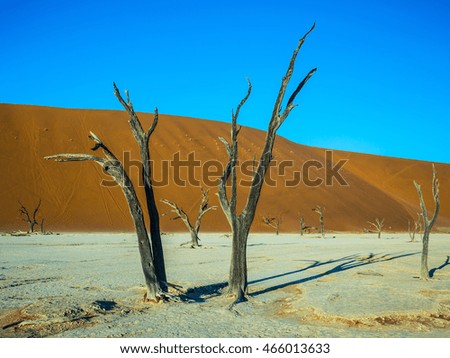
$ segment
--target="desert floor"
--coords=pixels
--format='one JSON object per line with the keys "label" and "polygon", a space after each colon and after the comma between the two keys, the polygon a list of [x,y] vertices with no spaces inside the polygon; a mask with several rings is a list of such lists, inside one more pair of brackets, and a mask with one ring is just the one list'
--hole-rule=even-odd
{"label": "desert floor", "polygon": [[222,234],[201,234],[203,247],[196,250],[179,246],[189,239],[187,234],[164,235],[167,275],[171,283],[183,287],[178,291],[172,291],[177,300],[167,303],[151,304],[143,303],[143,281],[135,235],[128,234],[70,234],[24,237],[0,236],[0,336],[9,337],[383,337],[450,337],[450,234],[431,234],[429,265],[434,278],[426,282],[418,278],[421,242],[410,243],[407,234],[385,233],[380,240],[373,234],[328,234],[324,240],[314,235],[270,234],[255,234],[250,236],[248,245],[249,287],[249,301],[231,307],[233,299],[227,296],[225,287],[231,251],[229,238]]}

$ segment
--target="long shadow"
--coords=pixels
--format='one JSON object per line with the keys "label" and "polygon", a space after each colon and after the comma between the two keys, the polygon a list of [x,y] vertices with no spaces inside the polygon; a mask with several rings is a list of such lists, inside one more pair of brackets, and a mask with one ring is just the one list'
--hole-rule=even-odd
{"label": "long shadow", "polygon": [[429,272],[430,277],[432,278],[437,270],[440,270],[449,265],[450,265],[450,256],[447,256],[447,258],[445,262],[440,266],[436,268],[431,269]]}
{"label": "long shadow", "polygon": [[[356,268],[365,266],[376,263],[385,262],[408,256],[416,255],[420,252],[411,253],[394,256],[391,256],[386,254],[382,256],[378,256],[374,254],[370,254],[368,257],[360,259],[354,255],[349,257],[348,261],[341,263],[330,269],[322,273],[276,285],[254,292],[249,295],[253,296],[257,296],[262,294],[267,293],[280,289],[293,285],[308,282],[314,280],[333,274],[345,271]],[[281,277],[291,273],[287,273],[286,274],[282,274],[272,277]],[[323,265],[324,263],[319,264],[314,266],[317,267]],[[342,259],[334,260],[335,261],[342,261]],[[311,268],[310,266],[305,269]],[[265,280],[264,279],[258,282]]]}
{"label": "long shadow", "polygon": [[[184,293],[180,297],[182,301],[193,301],[199,303],[204,302],[209,299],[220,295],[223,293],[223,289],[228,286],[228,282],[218,282],[220,283],[208,284],[203,286],[199,286],[190,288]],[[249,284],[253,284],[276,278],[277,278],[302,272],[312,268],[334,263],[346,260],[350,260],[359,257],[358,255],[350,255],[338,259],[330,260],[322,262],[313,260],[309,260],[312,264],[304,268],[272,276],[266,277],[261,279],[250,281]],[[303,261],[309,261],[307,260],[300,260]]]}

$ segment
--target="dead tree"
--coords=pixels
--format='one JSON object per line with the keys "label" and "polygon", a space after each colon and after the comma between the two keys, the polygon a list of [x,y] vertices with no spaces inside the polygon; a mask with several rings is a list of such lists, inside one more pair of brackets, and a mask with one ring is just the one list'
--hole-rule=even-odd
{"label": "dead tree", "polygon": [[276,235],[279,235],[279,232],[280,226],[282,222],[282,218],[279,216],[275,217],[267,216],[263,216],[263,223],[275,229],[276,231]]}
{"label": "dead tree", "polygon": [[146,295],[148,300],[159,301],[163,296],[163,290],[157,277],[154,258],[147,231],[142,209],[133,185],[125,171],[121,163],[117,158],[99,138],[94,133],[90,132],[89,138],[94,141],[95,145],[91,150],[96,151],[101,147],[105,158],[87,154],[61,154],[45,157],[48,160],[52,159],[58,162],[81,161],[93,161],[100,165],[106,173],[110,175],[121,188],[127,201],[137,234],[139,251],[147,290]]}
{"label": "dead tree", "polygon": [[414,242],[416,233],[419,234],[420,234],[421,228],[420,216],[418,212],[418,219],[413,222],[415,227],[411,228],[411,223],[409,219],[408,222],[408,233],[410,238],[410,242]]}
{"label": "dead tree", "polygon": [[[201,221],[203,217],[207,212],[212,210],[216,210],[217,206],[209,206],[208,191],[203,189],[202,190],[202,198],[200,204],[198,213],[195,225],[192,225],[188,216],[184,210],[176,205],[175,203],[166,199],[161,199],[161,203],[162,202],[172,208],[172,210],[168,211],[177,215],[171,219],[174,220],[181,219],[186,226],[189,230],[191,237],[191,242],[189,243],[192,248],[198,247],[200,246],[199,242],[200,240],[198,236],[199,230],[200,232]],[[162,215],[166,215],[166,213]]]}
{"label": "dead tree", "polygon": [[[256,210],[265,176],[272,158],[272,153],[277,131],[295,106],[294,102],[295,98],[316,70],[312,69],[298,85],[289,98],[283,111],[282,105],[288,85],[292,76],[297,55],[308,34],[313,30],[313,27],[301,38],[292,56],[286,73],[282,80],[269,123],[264,146],[254,173],[246,203],[242,212],[238,213],[236,208],[237,196],[237,187],[236,168],[238,157],[238,144],[237,137],[241,127],[237,125],[237,120],[242,107],[250,96],[252,85],[248,79],[248,90],[246,95],[237,106],[236,112],[232,111],[231,132],[231,142],[221,137],[220,139],[224,144],[229,158],[226,168],[220,179],[218,192],[220,203],[231,228],[232,234],[232,249],[229,279],[229,292],[236,296],[236,303],[245,300],[248,288],[247,271],[247,241],[251,225],[254,219]],[[226,188],[229,178],[231,187],[230,197],[228,197]]]}
{"label": "dead tree", "polygon": [[40,230],[41,234],[46,234],[44,228],[44,218],[42,218],[40,224]]}
{"label": "dead tree", "polygon": [[[158,112],[156,108],[155,111],[153,121],[149,129],[145,132],[132,104],[128,92],[126,92],[126,101],[124,100],[115,84],[113,84],[114,88],[114,94],[130,116],[129,123],[134,137],[139,146],[142,162],[142,176],[146,197],[147,208],[150,224],[150,238],[146,235],[150,246],[148,248],[144,242],[140,248],[149,252],[141,253],[141,260],[144,256],[151,259],[152,270],[157,282],[147,285],[147,298],[150,300],[159,300],[167,290],[167,282],[163,250],[160,231],[159,220],[159,216],[155,201],[151,177],[152,177],[150,161],[149,140],[158,123]],[[139,217],[142,213],[140,204],[138,201],[139,208],[135,209],[136,203],[129,203],[130,209],[134,221],[139,240],[145,240],[143,235]],[[70,160],[96,160],[91,156],[87,159],[85,154],[77,155]],[[101,146],[107,154],[106,157],[113,155],[109,150],[105,151],[105,145],[97,143],[93,149],[96,150]],[[114,162],[116,169],[124,170],[121,163],[116,159]],[[133,197],[132,193],[127,192],[126,199]],[[91,137],[101,142],[96,136],[91,133]],[[126,179],[123,172],[120,177]],[[49,158],[56,159],[57,155]],[[143,270],[147,280],[148,276]],[[131,186],[131,181],[127,180]],[[98,164],[103,165],[102,161]],[[112,175],[115,180],[117,179]]]}
{"label": "dead tree", "polygon": [[324,213],[325,209],[324,207],[316,206],[316,208],[312,209],[312,210],[318,214],[319,214],[320,226],[320,230],[322,238],[325,238],[324,220]]}
{"label": "dead tree", "polygon": [[35,227],[35,226],[39,224],[37,220],[37,214],[40,208],[41,204],[41,199],[39,199],[39,201],[37,205],[32,214],[30,214],[30,213],[26,207],[19,201],[18,202],[20,206],[19,212],[21,216],[23,221],[28,223],[29,227],[28,233],[34,233]]}
{"label": "dead tree", "polygon": [[139,146],[142,164],[142,171],[141,176],[143,180],[146,197],[147,211],[148,212],[151,243],[156,275],[163,291],[167,291],[167,282],[163,249],[160,230],[159,215],[153,190],[149,142],[150,138],[158,123],[158,111],[156,107],[152,124],[148,130],[144,131],[140,120],[133,107],[128,91],[125,91],[126,97],[126,102],[122,97],[115,83],[113,83],[114,93],[116,97],[130,116],[129,123],[134,137]]}
{"label": "dead tree", "polygon": [[430,279],[430,272],[428,268],[428,258],[429,236],[432,228],[437,218],[439,211],[440,206],[439,189],[439,182],[437,176],[437,172],[433,163],[432,170],[433,168],[432,183],[432,191],[433,197],[435,204],[435,209],[431,220],[429,219],[425,203],[423,197],[420,185],[414,180],[414,184],[417,190],[422,211],[423,221],[424,226],[422,243],[423,243],[421,259],[421,279]]}
{"label": "dead tree", "polygon": [[375,222],[369,222],[368,220],[368,223],[374,227],[378,235],[378,239],[382,238],[381,237],[382,230],[384,226],[384,219],[381,220],[377,218],[376,217]]}
{"label": "dead tree", "polygon": [[306,229],[304,216],[300,216],[299,220],[300,226],[300,235],[303,236],[305,229]]}
{"label": "dead tree", "polygon": [[423,227],[422,226],[423,218],[423,214],[421,213],[417,213],[417,217],[418,229],[417,233],[420,234],[422,234]]}

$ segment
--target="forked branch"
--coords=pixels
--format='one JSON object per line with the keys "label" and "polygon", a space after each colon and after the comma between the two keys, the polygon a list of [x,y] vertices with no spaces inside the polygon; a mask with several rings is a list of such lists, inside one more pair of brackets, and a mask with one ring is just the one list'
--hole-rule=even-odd
{"label": "forked branch", "polygon": [[188,216],[186,212],[175,203],[166,199],[161,199],[161,202],[167,205],[172,208],[172,209],[162,215],[164,216],[170,213],[177,214],[171,219],[174,220],[181,219],[188,229],[191,235],[191,239],[190,246],[193,248],[200,246],[199,243],[200,240],[198,236],[201,224],[201,220],[206,213],[217,208],[216,206],[209,206],[208,194],[207,190],[202,189],[202,196],[196,221],[195,226],[192,225]]}
{"label": "forked branch", "polygon": [[115,83],[113,83],[114,90],[114,94],[129,115],[130,116],[129,123],[133,134],[137,142],[141,145],[148,145],[149,139],[151,135],[155,129],[158,123],[158,110],[159,109],[155,108],[153,122],[149,129],[145,132],[143,128],[140,120],[134,109],[133,105],[130,98],[129,92],[125,90],[125,93],[127,100],[125,101]]}
{"label": "forked branch", "polygon": [[212,210],[216,210],[218,206],[210,206],[209,204],[209,200],[208,195],[209,191],[205,189],[202,188],[201,192],[202,196],[201,203],[200,201],[199,209],[195,226],[195,229],[197,233],[200,231],[201,222],[204,215],[208,212]]}
{"label": "forked branch", "polygon": [[[218,194],[220,203],[225,214],[231,226],[233,226],[233,221],[237,219],[236,210],[236,197],[237,193],[236,172],[236,166],[238,155],[238,146],[237,137],[241,128],[241,127],[237,125],[237,120],[242,107],[248,99],[251,93],[252,85],[249,79],[247,78],[248,87],[246,95],[243,98],[238,105],[236,111],[232,111],[231,138],[231,145],[224,137],[219,137],[219,139],[225,146],[228,156],[228,162],[225,170],[220,179]],[[226,187],[227,182],[231,175],[231,195],[229,200]]]}

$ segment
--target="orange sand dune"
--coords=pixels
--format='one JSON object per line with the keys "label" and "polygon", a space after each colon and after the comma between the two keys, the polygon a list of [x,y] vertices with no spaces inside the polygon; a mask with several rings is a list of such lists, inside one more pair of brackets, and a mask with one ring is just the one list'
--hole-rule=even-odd
{"label": "orange sand dune", "polygon": [[[91,130],[119,157],[124,157],[129,164],[126,167],[135,183],[139,181],[138,150],[129,127],[127,114],[122,111],[64,109],[32,106],[0,104],[1,149],[0,154],[2,168],[1,185],[0,231],[27,229],[27,225],[20,220],[18,200],[31,210],[41,197],[42,203],[39,218],[45,217],[45,229],[53,231],[129,231],[133,229],[127,206],[120,189],[116,186],[101,186],[102,181],[109,179],[98,165],[92,162],[72,163],[57,163],[43,160],[44,156],[62,153],[89,153],[92,142],[86,137]],[[278,137],[273,153],[277,165],[272,168],[273,184],[264,186],[252,231],[273,231],[262,223],[262,215],[282,216],[281,232],[298,232],[300,214],[305,216],[306,225],[318,227],[318,215],[311,210],[317,205],[325,206],[325,229],[340,231],[360,231],[377,217],[386,219],[386,229],[406,231],[408,220],[414,220],[419,209],[418,197],[412,182],[414,178],[422,184],[424,195],[430,209],[434,208],[431,193],[431,164],[426,162],[333,151],[332,165],[336,165],[340,159],[349,159],[339,172],[348,184],[344,186],[333,180],[332,185],[307,186],[303,182],[286,187],[286,181],[291,183],[306,161],[313,160],[316,167],[326,165],[325,149],[303,146]],[[155,192],[157,199],[166,198],[176,202],[193,216],[197,213],[200,197],[200,186],[210,186],[210,204],[218,205],[216,181],[222,165],[227,161],[225,150],[218,136],[229,137],[230,124],[161,114],[160,121],[151,139],[151,152],[154,162]],[[450,165],[436,164],[441,185],[441,209],[436,229],[450,232]],[[259,154],[265,137],[265,132],[244,127],[239,136],[241,162],[252,160],[254,153]],[[204,216],[202,231],[229,232],[229,226],[220,208]],[[173,167],[177,152],[179,160],[186,161],[189,156],[203,165],[196,166],[191,174],[193,180],[183,187],[179,184],[189,176],[189,167],[181,168],[178,176]],[[161,218],[162,231],[185,231],[183,223],[166,215]],[[310,168],[310,180],[325,179],[324,169]],[[151,123],[152,115],[142,113],[141,118],[146,129]],[[243,206],[246,187],[240,187],[238,205]],[[249,180],[251,165],[240,178]],[[160,213],[164,213],[169,209],[159,202]],[[144,188],[140,187],[137,192],[142,196]],[[210,173],[207,181],[206,170]]]}

